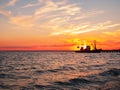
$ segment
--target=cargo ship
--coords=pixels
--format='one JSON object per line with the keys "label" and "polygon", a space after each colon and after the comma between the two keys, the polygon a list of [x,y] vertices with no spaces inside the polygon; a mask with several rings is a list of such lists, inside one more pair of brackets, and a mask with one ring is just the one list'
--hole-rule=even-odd
{"label": "cargo ship", "polygon": [[[103,50],[101,49],[97,49],[96,44],[96,42],[95,39],[91,45],[87,45],[83,44],[79,46],[76,47],[80,49],[74,52],[78,53],[99,53]],[[92,49],[91,50],[91,48],[92,48]]]}

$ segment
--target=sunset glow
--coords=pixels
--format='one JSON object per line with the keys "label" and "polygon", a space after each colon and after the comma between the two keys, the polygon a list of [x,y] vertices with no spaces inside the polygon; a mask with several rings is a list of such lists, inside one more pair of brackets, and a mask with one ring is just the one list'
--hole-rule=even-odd
{"label": "sunset glow", "polygon": [[120,49],[120,17],[119,19],[120,12],[119,7],[120,1],[118,0],[1,0],[0,3],[0,50],[78,50],[77,46],[81,45],[82,42],[86,43],[86,45],[89,44],[95,40],[97,41],[97,46],[98,48],[107,49]]}

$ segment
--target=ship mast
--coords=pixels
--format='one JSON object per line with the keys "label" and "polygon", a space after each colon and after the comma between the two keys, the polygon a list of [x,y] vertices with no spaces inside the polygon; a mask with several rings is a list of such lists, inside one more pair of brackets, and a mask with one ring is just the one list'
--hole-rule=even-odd
{"label": "ship mast", "polygon": [[96,47],[96,40],[93,41],[94,49],[94,50],[98,49]]}

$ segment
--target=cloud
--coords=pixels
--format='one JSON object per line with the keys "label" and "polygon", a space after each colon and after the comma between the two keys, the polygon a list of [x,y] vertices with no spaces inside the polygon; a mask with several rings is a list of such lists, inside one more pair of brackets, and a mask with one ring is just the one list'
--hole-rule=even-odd
{"label": "cloud", "polygon": [[0,10],[0,14],[5,15],[3,16],[9,17],[11,15],[11,11]]}
{"label": "cloud", "polygon": [[14,6],[17,1],[18,0],[10,0],[7,5],[8,6]]}
{"label": "cloud", "polygon": [[74,46],[76,44],[53,44],[51,45],[40,45],[36,47],[63,47]]}
{"label": "cloud", "polygon": [[31,46],[0,46],[0,48],[2,48],[6,49],[7,48],[12,48],[10,49],[15,48],[24,48],[22,49],[27,48],[34,48]]}
{"label": "cloud", "polygon": [[27,8],[37,6],[41,4],[39,3],[35,3],[37,4],[28,4],[22,7],[23,8]]}
{"label": "cloud", "polygon": [[[59,2],[59,0],[55,2],[57,5],[63,5],[67,3],[69,1],[67,0],[60,0]],[[51,0],[38,0],[39,3],[43,3],[48,4],[49,3],[53,3],[53,1]]]}
{"label": "cloud", "polygon": [[0,10],[0,14],[1,14],[9,18],[12,14],[13,13],[9,10],[7,10],[5,9],[9,6],[14,6],[15,4],[18,0],[10,0],[7,4],[3,5],[1,5]]}
{"label": "cloud", "polygon": [[51,48],[64,47],[70,47],[76,45],[74,44],[54,44],[50,45],[44,45],[30,46],[0,46],[0,49],[33,49],[37,48],[42,49],[44,46],[44,48],[47,47],[45,48],[53,47]]}
{"label": "cloud", "polygon": [[[68,5],[67,0],[60,1],[58,2],[54,2],[50,0],[42,1],[44,0],[40,1],[42,0],[39,1],[44,2],[44,6],[41,7],[35,10],[34,15],[35,18],[37,18],[35,19],[41,21],[43,26],[43,23],[46,23],[45,26],[51,26],[50,30],[51,29],[52,30],[56,30],[63,29],[65,27],[67,26],[69,27],[71,25],[75,24],[80,23],[81,20],[84,19],[91,17],[95,15],[97,15],[103,13],[103,11],[98,11],[100,10],[96,11],[82,12],[82,8],[76,4],[74,3],[69,3]],[[69,32],[69,30],[68,30],[64,32]],[[63,27],[63,28],[60,28],[62,27]],[[63,2],[64,1],[66,2]]]}
{"label": "cloud", "polygon": [[22,15],[24,16],[20,16],[10,17],[10,23],[21,26],[26,27],[30,27],[34,25],[34,23],[32,22],[34,22],[32,18],[32,16],[26,15]]}
{"label": "cloud", "polygon": [[[30,28],[33,27],[35,29],[39,30],[43,30],[50,33],[52,35],[66,34],[70,34],[75,33],[75,34],[79,33],[80,29],[85,29],[82,27],[86,27],[88,25],[80,25],[81,23],[79,22],[83,19],[89,18],[102,13],[104,12],[100,10],[96,11],[83,12],[82,7],[79,6],[75,3],[71,3],[67,0],[59,0],[55,2],[56,1],[48,0],[38,0],[38,2],[34,4],[28,4],[22,7],[23,8],[27,8],[35,6],[40,5],[39,8],[36,9],[32,15],[25,15],[23,14],[11,16],[9,20],[10,20],[10,23],[24,27]],[[72,25],[76,27],[72,28],[70,28]],[[85,31],[81,31],[84,32],[88,32],[87,30]],[[91,30],[93,29],[92,27]]]}
{"label": "cloud", "polygon": [[98,45],[102,47],[102,49],[120,49],[120,41],[111,40],[109,39],[110,40],[105,40],[102,42],[98,42]]}
{"label": "cloud", "polygon": [[71,29],[64,30],[56,32],[51,33],[51,35],[56,35],[69,34],[80,34],[94,31],[102,31],[106,30],[117,27],[118,26],[120,26],[120,24],[119,23],[113,24],[112,22],[108,21],[105,22],[96,24],[91,25],[93,24],[86,24],[81,26],[81,25],[75,27]]}
{"label": "cloud", "polygon": [[120,30],[115,30],[111,32],[107,31],[102,33],[104,34],[103,35],[107,36],[118,37],[119,39],[120,34]]}
{"label": "cloud", "polygon": [[[11,23],[22,26],[26,26],[27,25],[23,23],[25,22],[28,23],[28,21],[30,21],[29,24],[32,23],[36,23],[35,27],[37,27],[36,24],[37,26],[39,22],[39,27],[41,24],[41,26],[45,25],[46,26],[51,27],[51,31],[54,27],[53,25],[57,25],[58,28],[61,27],[62,24],[66,23],[67,18],[68,20],[70,19],[70,15],[72,15],[78,12],[80,12],[80,8],[75,4],[73,4],[63,5],[65,4],[67,0],[65,0],[54,2],[50,0],[44,0],[46,1],[40,0],[43,5],[39,7],[41,8],[36,9],[33,15],[28,15],[32,17],[31,19],[30,17],[31,20],[28,20],[28,16],[25,17],[25,15],[21,15],[11,16],[10,21]],[[36,3],[38,4],[28,4],[22,8],[34,6],[39,4],[41,3]],[[33,21],[35,22],[30,22]]]}
{"label": "cloud", "polygon": [[48,17],[49,17],[49,19],[59,18],[63,19],[61,18],[65,19],[62,17],[69,17],[79,13],[81,13],[81,8],[75,4],[68,4],[64,5],[64,3],[63,5],[59,5],[59,3],[63,3],[63,2],[59,2],[55,3],[55,2],[50,1],[46,3],[45,4],[45,5],[36,10],[34,14],[36,16],[41,16],[41,15],[45,17],[45,18]]}
{"label": "cloud", "polygon": [[44,16],[48,15],[49,16],[50,15],[55,17],[55,14],[57,14],[57,17],[64,16],[72,15],[76,13],[80,12],[80,7],[79,7],[75,4],[65,4],[66,2],[66,0],[63,0],[58,2],[54,2],[50,0],[45,0],[47,1],[42,1],[44,4],[45,5],[36,10],[34,14],[35,16],[40,15],[44,15]]}
{"label": "cloud", "polygon": [[89,18],[97,15],[102,14],[105,12],[101,10],[97,10],[99,11],[90,11],[86,12],[82,13],[84,12],[78,14],[77,17],[73,18],[76,20],[79,20]]}
{"label": "cloud", "polygon": [[44,14],[55,11],[56,10],[58,6],[53,2],[52,1],[48,1],[45,5],[46,6],[41,7],[35,11],[34,15],[36,15],[34,16]]}

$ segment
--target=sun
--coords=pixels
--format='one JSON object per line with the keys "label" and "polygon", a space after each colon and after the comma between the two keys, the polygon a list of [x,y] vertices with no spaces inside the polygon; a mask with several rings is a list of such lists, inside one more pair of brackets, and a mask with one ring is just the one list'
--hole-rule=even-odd
{"label": "sun", "polygon": [[68,42],[73,44],[73,46],[69,49],[72,50],[76,50],[74,51],[80,50],[84,50],[89,49],[90,50],[94,50],[94,46],[93,41],[85,40],[80,40],[79,38],[76,38],[68,40]]}

